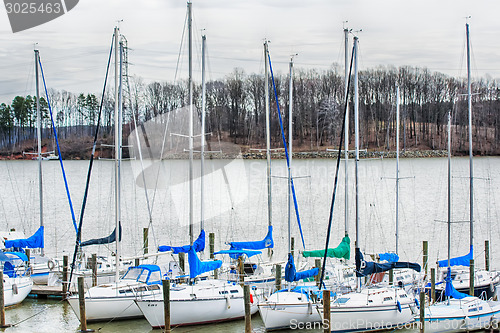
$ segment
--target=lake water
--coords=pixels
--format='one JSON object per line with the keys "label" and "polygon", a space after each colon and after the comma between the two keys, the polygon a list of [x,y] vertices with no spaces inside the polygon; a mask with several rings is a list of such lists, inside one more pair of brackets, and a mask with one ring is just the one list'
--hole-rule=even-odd
{"label": "lake water", "polygon": [[[149,202],[152,206],[150,240],[150,252],[155,252],[158,245],[182,245],[188,243],[189,206],[188,163],[183,160],[168,160],[159,164],[145,162],[143,170],[139,161],[126,161],[122,163],[121,218],[124,233],[121,253],[130,256],[141,253],[142,231],[150,222],[144,184],[147,188]],[[238,160],[207,160],[204,181],[205,231],[216,233],[216,250],[226,248],[225,242],[236,240],[258,240],[265,236],[268,224],[266,170],[266,160]],[[447,158],[400,159],[399,253],[402,260],[422,262],[422,241],[429,240],[430,263],[446,257],[447,184]],[[395,251],[395,191],[396,161],[392,159],[360,160],[359,167],[359,242],[364,253]],[[306,249],[324,249],[335,170],[335,161],[323,159],[293,160],[293,174]],[[39,226],[38,174],[36,161],[0,161],[0,230],[14,228],[31,235]],[[474,238],[476,267],[484,267],[484,240],[490,240],[491,268],[500,269],[500,247],[495,240],[499,238],[500,158],[494,157],[474,158]],[[59,164],[55,161],[43,161],[45,243],[47,255],[59,257],[73,252],[75,233]],[[82,240],[110,235],[114,228],[114,162],[99,160],[95,162],[84,219]],[[21,332],[77,331],[78,321],[67,304],[56,301],[29,300],[21,305],[7,311],[8,322],[15,323],[41,312],[38,316],[29,319],[9,330]],[[467,158],[452,158],[452,220],[452,255],[463,255],[469,251],[469,223],[469,208],[469,162]],[[284,260],[287,249],[287,225],[288,217],[286,169],[285,160],[272,160],[272,206],[276,260]],[[89,161],[64,161],[77,220],[80,214]],[[344,233],[344,166],[341,165],[330,246],[337,246]],[[151,329],[145,320],[89,326],[94,329],[102,327],[102,332],[147,332]],[[195,238],[200,230],[200,192],[199,161],[195,161],[194,208]],[[354,244],[354,162],[349,161],[349,234]],[[190,328],[185,331],[243,331],[245,324],[241,321],[222,325]],[[296,219],[292,217],[292,231],[296,249],[303,250]],[[115,250],[113,246],[94,246],[89,252],[107,254]],[[253,321],[255,330],[264,330],[260,318],[255,316]]]}

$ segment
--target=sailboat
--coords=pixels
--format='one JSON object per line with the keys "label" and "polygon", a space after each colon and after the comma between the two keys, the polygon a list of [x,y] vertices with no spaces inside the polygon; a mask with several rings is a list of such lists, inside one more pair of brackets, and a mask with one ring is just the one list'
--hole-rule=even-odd
{"label": "sailboat", "polygon": [[[116,263],[108,270],[114,274],[114,282],[99,284],[89,289],[85,294],[86,317],[87,321],[91,322],[137,318],[143,318],[142,314],[134,302],[137,297],[156,294],[161,292],[160,283],[167,268],[152,264],[145,264],[129,267],[124,275],[120,277],[119,272],[120,265],[124,260],[118,256],[121,230],[119,220],[120,209],[119,188],[120,184],[119,167],[121,156],[121,101],[122,90],[121,73],[123,46],[122,42],[118,42],[119,36],[119,30],[116,26],[113,37],[115,57],[115,160],[118,164],[115,170],[116,179],[115,186],[115,213],[116,227],[112,234],[106,237],[88,240],[79,244],[83,247],[98,244],[116,243]],[[78,318],[80,318],[78,295],[69,296],[68,301]],[[148,256],[155,256],[158,254],[152,254]]]}
{"label": "sailboat", "polygon": [[[288,170],[288,259],[285,270],[285,280],[289,287],[282,290],[278,290],[272,294],[263,302],[259,303],[258,307],[262,319],[267,330],[273,330],[277,329],[288,328],[295,323],[308,323],[321,321],[319,315],[313,308],[314,301],[319,297],[319,292],[318,288],[315,284],[311,285],[292,286],[292,283],[314,276],[318,275],[318,268],[300,272],[296,271],[294,260],[291,251],[291,234],[292,198],[295,199],[291,166],[292,162],[292,137],[293,83],[293,56],[290,61],[289,72],[290,77],[289,86],[289,137],[287,146],[284,134],[278,102],[277,102],[281,128]],[[271,71],[271,76],[273,76],[269,53],[267,47],[267,43],[265,43],[266,72],[269,64]]]}
{"label": "sailboat", "polygon": [[[413,321],[414,309],[414,302],[404,289],[396,287],[373,286],[361,288],[359,279],[356,292],[335,296],[331,302],[331,311],[329,320],[331,332],[350,331],[371,331],[391,328],[407,324]],[[355,165],[356,191],[356,240],[355,244],[356,252],[356,276],[360,278],[375,273],[387,271],[396,268],[411,268],[419,271],[421,267],[417,264],[400,262],[393,262],[382,264],[365,261],[360,248],[358,188],[359,135],[358,110],[358,71],[357,67],[358,45],[358,38],[354,37],[353,55],[354,59],[354,89],[355,135],[355,148],[356,152]],[[323,307],[319,305],[318,310],[323,320],[324,316]]]}
{"label": "sailboat", "polygon": [[[200,250],[201,240],[197,245],[193,238],[194,223],[193,218],[194,203],[193,196],[193,121],[194,113],[192,100],[193,96],[192,81],[192,59],[191,55],[192,49],[191,41],[192,29],[191,3],[188,1],[189,66],[189,98],[190,102],[189,111],[189,190],[189,223],[190,245],[174,248],[178,252],[188,253],[189,271],[189,284],[181,283],[179,279],[175,279],[170,290],[170,297],[171,325],[179,326],[210,323],[238,319],[245,316],[242,286],[223,280],[200,278],[201,274],[220,268],[222,264],[221,260],[207,261],[201,261],[195,253]],[[135,300],[137,305],[150,325],[154,328],[165,327],[163,294],[141,297]],[[251,305],[251,313],[255,313],[257,310],[255,300]],[[202,52],[202,72],[204,69],[204,52]],[[203,50],[205,49],[205,38],[203,38]],[[200,236],[204,235],[203,228]],[[204,247],[204,237],[202,246]]]}
{"label": "sailboat", "polygon": [[452,278],[451,265],[461,265],[466,266],[473,258],[473,226],[472,228],[473,208],[472,145],[472,128],[470,62],[470,55],[469,26],[467,22],[466,26],[467,46],[468,90],[469,138],[470,168],[470,233],[470,251],[468,255],[457,258],[451,258],[451,113],[448,114],[448,259],[439,262],[439,266],[443,267],[446,262],[447,270],[445,279],[444,296],[447,298],[426,308],[424,320],[426,332],[444,332],[451,331],[456,332],[490,328],[493,323],[497,323],[500,318],[500,302],[492,301],[486,301],[474,296],[469,295],[456,290]]}
{"label": "sailboat", "polygon": [[[467,51],[467,79],[468,113],[469,127],[468,131],[469,139],[469,180],[470,188],[469,193],[470,197],[469,200],[470,204],[469,211],[470,239],[470,249],[468,254],[460,257],[452,258],[448,263],[448,260],[442,260],[438,261],[438,266],[442,268],[441,273],[444,277],[448,275],[447,269],[448,265],[452,266],[463,266],[468,267],[473,263],[474,255],[473,242],[474,238],[473,227],[474,208],[473,173],[472,125],[472,112],[471,89],[470,56],[470,45],[469,26],[467,22],[466,27]],[[471,283],[470,269],[452,269],[451,274],[454,288],[463,293],[469,293],[472,284],[474,291],[474,296],[488,299],[495,297],[496,287],[500,282],[500,277],[497,273],[484,270],[476,270],[473,276],[474,283]],[[436,285],[436,293],[438,300],[444,292],[444,284]]]}
{"label": "sailboat", "polygon": [[[456,332],[473,330],[478,329],[492,328],[492,324],[498,321],[500,314],[500,302],[489,301],[485,301],[477,297],[467,295],[456,290],[453,285],[451,275],[451,204],[451,113],[448,116],[448,244],[447,275],[445,281],[445,288],[444,295],[447,299],[435,303],[425,308],[424,316],[425,332]],[[416,320],[420,323],[420,317]]]}

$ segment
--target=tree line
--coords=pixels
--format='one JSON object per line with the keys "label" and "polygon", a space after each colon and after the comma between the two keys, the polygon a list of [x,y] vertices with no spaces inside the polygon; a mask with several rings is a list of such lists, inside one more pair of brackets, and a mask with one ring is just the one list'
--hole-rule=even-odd
{"label": "tree line", "polygon": [[[462,78],[457,78],[418,67],[403,66],[398,68],[392,67],[380,67],[359,71],[359,90],[360,142],[363,149],[394,150],[396,126],[396,85],[400,88],[401,135],[401,148],[406,149],[446,149],[446,131],[448,112],[452,113],[453,143],[455,153],[465,153],[468,147],[467,81]],[[206,88],[207,130],[223,140],[250,147],[263,147],[265,143],[265,98],[264,75],[246,73],[238,67],[226,77],[208,82]],[[344,107],[344,79],[343,68],[334,64],[329,70],[296,70],[293,79],[293,123],[294,147],[303,150],[321,150],[338,145]],[[188,85],[186,81],[144,83],[140,77],[130,77],[123,98],[126,133],[133,129],[132,116],[140,123],[189,104]],[[64,140],[92,136],[95,129],[101,97],[93,94],[75,94],[65,91],[49,90],[49,97],[59,137]],[[499,154],[500,88],[497,81],[488,77],[474,80],[472,90],[474,151],[481,154]],[[36,98],[16,96],[11,104],[0,104],[0,143],[3,150],[19,147],[24,140],[35,137]],[[275,76],[276,92],[284,121],[285,132],[288,131],[289,74],[279,74]],[[104,95],[101,122],[101,138],[112,137],[114,98],[112,92]],[[271,140],[274,146],[281,146],[281,133],[272,83],[269,89],[271,104]],[[40,98],[43,115],[44,137],[51,137],[50,121],[47,102]],[[194,103],[199,117],[201,106],[201,84],[194,84]],[[353,138],[353,97],[352,88],[349,97],[350,128],[349,133]]]}

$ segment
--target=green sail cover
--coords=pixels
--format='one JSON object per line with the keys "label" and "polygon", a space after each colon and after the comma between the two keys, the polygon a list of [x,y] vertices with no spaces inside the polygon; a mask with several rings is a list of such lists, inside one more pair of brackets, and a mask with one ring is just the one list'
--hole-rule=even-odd
{"label": "green sail cover", "polygon": [[[329,257],[342,258],[349,260],[350,258],[350,238],[346,235],[342,240],[340,244],[336,248],[332,249],[327,249],[327,256]],[[311,251],[303,251],[302,253],[304,257],[324,257],[325,251],[326,250],[313,250]]]}

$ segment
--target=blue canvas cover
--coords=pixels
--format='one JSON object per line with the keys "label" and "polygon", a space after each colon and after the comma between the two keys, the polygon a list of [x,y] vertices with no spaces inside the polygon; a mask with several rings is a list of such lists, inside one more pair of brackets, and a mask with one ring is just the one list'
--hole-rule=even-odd
{"label": "blue canvas cover", "polygon": [[311,277],[318,275],[320,269],[316,268],[300,272],[296,272],[296,269],[294,263],[293,257],[289,252],[288,257],[288,261],[285,268],[285,280],[288,282],[292,282]]}
{"label": "blue canvas cover", "polygon": [[[82,242],[81,242],[80,246],[85,247],[83,246],[96,245],[107,244],[112,243],[116,241],[116,227],[115,229],[109,236],[101,238],[96,239],[92,239]],[[122,231],[121,224],[119,224],[119,239],[121,242],[122,235]]]}
{"label": "blue canvas cover", "polygon": [[393,253],[380,253],[379,256],[380,261],[397,262],[399,261],[399,257],[397,254]]}
{"label": "blue canvas cover", "polygon": [[222,250],[214,253],[215,254],[228,254],[231,258],[236,259],[237,259],[241,256],[245,255],[249,258],[255,255],[263,253],[261,251],[255,250]]}
{"label": "blue canvas cover", "polygon": [[194,278],[199,275],[206,272],[212,271],[221,267],[223,262],[219,260],[211,261],[202,261],[198,258],[196,253],[194,247],[190,247],[188,251],[188,258],[190,273],[190,278]]}
{"label": "blue canvas cover", "polygon": [[[173,254],[184,253],[188,253],[191,247],[191,245],[186,245],[177,247],[169,246],[159,246],[158,251],[161,252],[173,251]],[[202,252],[205,248],[205,231],[201,230],[200,234],[196,240],[193,243],[194,250],[197,252]]]}
{"label": "blue canvas cover", "polygon": [[448,273],[445,279],[446,286],[445,287],[445,296],[450,297],[457,299],[462,299],[469,296],[468,294],[462,293],[456,290],[453,285],[452,283],[451,274],[451,270],[448,266]]}
{"label": "blue canvas cover", "polygon": [[236,242],[230,242],[229,245],[231,246],[230,249],[233,250],[247,249],[248,250],[258,250],[268,248],[273,248],[274,244],[272,234],[272,226],[268,226],[268,232],[265,238],[261,241]]}
{"label": "blue canvas cover", "polygon": [[[464,266],[469,267],[470,265],[470,260],[473,259],[473,246],[470,247],[470,252],[466,255],[459,257],[451,258],[450,261],[450,266]],[[439,261],[438,262],[438,266],[441,267],[447,267],[448,265],[448,260],[441,260]]]}
{"label": "blue canvas cover", "polygon": [[44,226],[40,226],[38,230],[30,237],[26,239],[22,239],[8,240],[5,241],[5,248],[44,248]]}
{"label": "blue canvas cover", "polygon": [[356,248],[355,261],[356,259],[356,277],[363,277],[371,274],[384,272],[393,269],[409,268],[414,270],[420,272],[421,268],[419,264],[415,263],[407,262],[395,262],[381,263],[369,262],[365,261],[361,252],[359,248]]}

